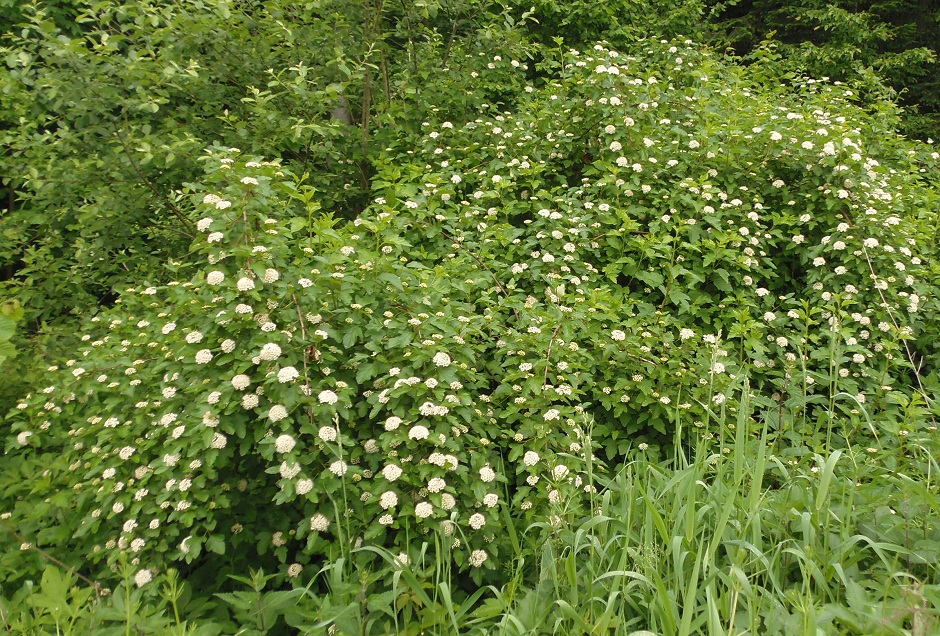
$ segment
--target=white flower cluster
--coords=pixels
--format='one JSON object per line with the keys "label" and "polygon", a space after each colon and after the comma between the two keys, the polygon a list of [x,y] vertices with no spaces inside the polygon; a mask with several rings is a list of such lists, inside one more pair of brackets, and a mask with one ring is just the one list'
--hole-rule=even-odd
{"label": "white flower cluster", "polygon": [[294,449],[296,442],[294,438],[287,434],[282,434],[275,439],[275,448],[278,453],[289,453]]}

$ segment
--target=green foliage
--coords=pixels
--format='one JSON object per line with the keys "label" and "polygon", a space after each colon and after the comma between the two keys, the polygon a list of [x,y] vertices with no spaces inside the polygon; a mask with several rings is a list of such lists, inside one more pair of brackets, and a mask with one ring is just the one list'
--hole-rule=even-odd
{"label": "green foliage", "polygon": [[[745,374],[760,400],[788,413],[769,428],[775,437],[821,455],[847,440],[902,433],[891,428],[921,422],[933,406],[910,382],[933,369],[914,344],[936,342],[931,272],[923,263],[934,247],[918,206],[936,202],[918,170],[937,160],[892,137],[851,103],[851,90],[810,80],[783,87],[757,85],[690,43],[648,43],[641,58],[599,47],[563,57],[557,81],[526,93],[518,114],[486,107],[474,122],[431,121],[376,159],[373,205],[349,222],[320,213],[317,191],[280,164],[216,146],[203,155],[206,176],[176,197],[180,211],[199,234],[186,256],[168,263],[165,284],[137,284],[87,323],[74,358],[49,369],[49,383],[12,409],[9,444],[23,479],[3,491],[20,532],[81,559],[106,564],[133,559],[145,579],[175,563],[194,573],[222,561],[217,577],[257,568],[279,583],[342,558],[364,574],[380,571],[390,554],[401,563],[445,563],[475,583],[499,581],[499,569],[523,548],[518,537],[531,523],[548,531],[595,495],[594,480],[639,445],[652,455],[681,453],[694,429],[708,436],[733,412],[748,421],[755,408],[737,398]],[[496,54],[485,66],[496,74],[524,74],[523,64]],[[438,570],[425,569],[416,581],[444,582]],[[223,596],[239,609],[249,597]],[[275,619],[261,613],[257,629]]]}
{"label": "green foliage", "polygon": [[671,38],[694,33],[700,25],[705,9],[704,3],[698,0],[622,0],[603,2],[593,2],[582,0],[538,0],[534,2],[514,2],[517,11],[524,11],[528,21],[525,26],[535,41],[547,46],[553,45],[580,48],[592,45],[595,41],[604,40],[610,42],[613,47],[623,51],[630,51],[638,40],[652,36]]}
{"label": "green foliage", "polygon": [[[657,14],[643,3],[498,6],[475,0],[422,3],[81,3],[15,7],[21,26],[5,31],[2,131],[11,199],[3,216],[3,271],[12,319],[43,330],[7,368],[32,387],[7,413],[0,485],[0,621],[13,633],[662,633],[928,633],[937,606],[936,390],[939,385],[936,151],[896,136],[897,110],[888,100],[860,101],[858,84],[813,80],[792,71],[795,52],[766,44],[745,70],[686,40],[639,40],[638,33],[690,30],[702,6],[678,1]],[[814,5],[805,14],[847,40],[871,17]],[[881,55],[880,43],[866,40],[852,56]],[[65,311],[88,316],[65,337]],[[820,57],[828,65],[848,63],[835,48]],[[612,41],[574,50],[595,32]]]}
{"label": "green foliage", "polygon": [[[8,634],[39,635],[51,634],[108,636],[132,633],[183,636],[215,636],[234,626],[224,621],[208,620],[200,616],[204,610],[191,599],[192,595],[186,584],[181,582],[176,571],[170,570],[156,582],[123,580],[113,589],[103,589],[72,571],[62,571],[59,567],[47,565],[42,571],[40,582],[28,580],[8,598],[0,592],[0,621]],[[181,613],[201,618],[198,627],[188,620],[180,620]]]}
{"label": "green foliage", "polygon": [[0,366],[7,360],[14,358],[17,354],[16,348],[11,341],[14,336],[17,322],[21,321],[23,317],[23,311],[18,302],[14,300],[0,304]]}
{"label": "green foliage", "polygon": [[[113,3],[82,3],[70,11],[81,32],[65,31],[53,10],[37,6],[24,6],[25,24],[6,36],[3,127],[7,184],[21,199],[5,212],[4,267],[12,269],[15,293],[28,309],[30,320],[48,320],[62,316],[64,310],[86,311],[107,297],[113,284],[157,270],[169,254],[184,251],[193,231],[170,192],[198,174],[198,157],[212,140],[237,141],[252,137],[278,154],[304,154],[304,161],[336,160],[337,151],[324,144],[307,153],[312,137],[328,139],[344,133],[329,121],[330,103],[335,103],[337,72],[308,77],[292,52],[298,43],[285,36],[286,26],[268,12],[233,11],[224,4],[196,11],[187,4]],[[264,105],[281,99],[283,116],[271,118]],[[298,36],[309,39],[311,30],[297,26]],[[328,170],[319,170],[318,179],[332,179]],[[256,127],[247,127],[245,115],[250,112]],[[277,78],[267,73],[271,68],[284,69]],[[252,50],[237,45],[250,38]],[[315,47],[315,43],[301,40],[301,46]]]}
{"label": "green foliage", "polygon": [[856,82],[863,91],[866,99],[889,92],[906,107],[900,128],[911,137],[940,139],[940,103],[936,98],[940,72],[936,63],[937,43],[940,39],[940,16],[934,3],[927,0],[871,0],[863,2],[832,2],[817,0],[746,0],[741,2],[712,2],[713,23],[718,39],[730,44],[747,59],[761,58],[765,40],[773,41],[779,54],[778,65],[784,71]]}
{"label": "green foliage", "polygon": [[[474,64],[466,55],[520,48],[517,34],[509,26],[481,28],[480,2],[465,0],[392,8],[381,2],[265,3],[102,3],[82,0],[74,3],[29,4],[18,7],[21,23],[3,35],[0,122],[6,207],[0,245],[4,289],[23,303],[31,327],[114,302],[113,288],[155,273],[169,256],[183,253],[194,235],[175,192],[200,176],[198,161],[204,147],[214,143],[245,148],[246,152],[281,157],[319,191],[323,209],[349,218],[364,206],[370,177],[370,141],[378,125],[392,127],[385,137],[396,138],[428,103],[420,90],[443,66]],[[496,84],[477,89],[487,99],[508,99],[514,86]]]}

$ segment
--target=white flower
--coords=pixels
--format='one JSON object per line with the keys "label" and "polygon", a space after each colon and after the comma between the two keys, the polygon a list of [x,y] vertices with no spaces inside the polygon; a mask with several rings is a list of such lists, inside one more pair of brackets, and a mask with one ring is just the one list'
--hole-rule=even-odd
{"label": "white flower", "polygon": [[486,465],[479,470],[480,479],[486,483],[492,482],[496,478],[496,474],[490,466]]}
{"label": "white flower", "polygon": [[293,437],[287,434],[282,434],[275,439],[275,448],[278,453],[289,453],[294,449],[296,442]]}
{"label": "white flower", "polygon": [[485,516],[479,513],[476,513],[471,516],[469,520],[469,524],[473,530],[478,530],[486,524],[486,520]]}
{"label": "white flower", "polygon": [[266,269],[262,278],[262,282],[267,283],[273,283],[279,280],[280,276],[279,272],[275,269],[271,268]]}
{"label": "white flower", "polygon": [[429,437],[429,430],[425,427],[421,425],[416,425],[409,430],[409,437],[413,440],[417,440],[415,441],[426,439]]}
{"label": "white flower", "polygon": [[300,495],[304,495],[308,493],[312,490],[313,486],[313,481],[310,479],[302,479],[297,481],[294,488],[296,494]]}
{"label": "white flower", "polygon": [[318,394],[318,399],[320,403],[332,405],[337,403],[338,399],[337,394],[330,390],[324,390]]}
{"label": "white flower", "polygon": [[553,476],[556,480],[560,480],[569,474],[569,469],[564,464],[559,464],[553,468],[552,472]]}
{"label": "white flower", "polygon": [[231,339],[226,339],[221,343],[220,347],[224,353],[230,353],[234,350],[236,346],[236,342]]}
{"label": "white flower", "polygon": [[34,434],[30,431],[23,431],[17,435],[17,443],[21,446],[26,446],[30,437]]}
{"label": "white flower", "polygon": [[256,178],[247,176],[243,178],[239,181],[243,184],[250,185],[258,185],[258,181]]}
{"label": "white flower", "polygon": [[213,219],[209,217],[201,218],[197,223],[197,231],[204,232],[212,225]]}
{"label": "white flower", "polygon": [[299,377],[299,373],[295,367],[291,366],[287,366],[279,370],[277,374],[278,381],[281,383],[286,383],[291,381]]}
{"label": "white flower", "polygon": [[424,501],[418,503],[415,507],[415,514],[419,519],[423,519],[429,517],[433,514],[433,506],[428,502]]}
{"label": "white flower", "polygon": [[152,581],[153,576],[151,571],[148,569],[140,569],[135,575],[134,580],[137,586],[140,587]]}
{"label": "white flower", "polygon": [[295,578],[300,575],[303,569],[302,565],[298,563],[293,563],[287,568],[287,573],[290,578]]}
{"label": "white flower", "polygon": [[439,477],[435,477],[429,480],[427,488],[429,492],[433,493],[437,493],[442,491],[446,486],[446,481]]}
{"label": "white flower", "polygon": [[185,337],[186,342],[192,344],[200,343],[204,337],[202,333],[198,331],[190,331]]}
{"label": "white flower", "polygon": [[448,367],[451,363],[451,359],[448,354],[443,352],[439,352],[434,356],[432,361],[439,367]]}
{"label": "white flower", "polygon": [[612,330],[610,335],[613,340],[618,341],[623,341],[627,335],[621,330]]}
{"label": "white flower", "polygon": [[220,271],[216,270],[209,273],[206,278],[206,282],[211,285],[216,285],[220,284],[224,281],[225,277],[224,273]]}
{"label": "white flower", "polygon": [[212,360],[213,356],[210,350],[206,349],[202,349],[196,353],[194,359],[197,364],[206,364]]}
{"label": "white flower", "polygon": [[210,448],[215,449],[221,449],[225,448],[227,441],[226,436],[221,433],[216,432],[213,437],[210,444]]}
{"label": "white flower", "polygon": [[472,552],[469,558],[469,562],[472,567],[481,567],[485,562],[488,558],[488,554],[483,550],[478,549]]}
{"label": "white flower", "polygon": [[341,476],[345,475],[348,470],[348,466],[345,462],[341,460],[337,460],[330,464],[329,468],[330,472],[337,476]]}
{"label": "white flower", "polygon": [[207,237],[207,243],[214,243],[219,242],[223,239],[224,235],[222,232],[211,232]]}
{"label": "white flower", "polygon": [[387,510],[397,505],[398,501],[398,497],[396,493],[392,491],[386,491],[381,495],[379,503],[383,509]]}
{"label": "white flower", "polygon": [[391,464],[384,467],[382,471],[382,474],[385,479],[390,482],[394,482],[396,480],[401,476],[403,472],[401,468],[395,464]]}
{"label": "white flower", "polygon": [[328,426],[324,426],[319,429],[318,433],[318,437],[322,440],[326,442],[331,442],[337,440],[337,431],[334,427]]}
{"label": "white flower", "polygon": [[254,289],[255,287],[253,280],[247,277],[242,277],[237,281],[236,286],[238,290],[244,292],[249,291]]}
{"label": "white flower", "polygon": [[386,431],[393,431],[397,429],[403,422],[402,418],[395,416],[390,416],[386,421],[384,427]]}
{"label": "white flower", "polygon": [[317,513],[311,518],[310,523],[310,529],[315,532],[321,532],[325,531],[329,528],[330,522],[323,514]]}
{"label": "white flower", "polygon": [[551,421],[560,419],[560,412],[556,409],[551,409],[542,416],[545,421]]}
{"label": "white flower", "polygon": [[292,479],[297,476],[300,472],[300,466],[296,462],[288,464],[286,461],[281,463],[279,470],[281,477],[285,479]]}
{"label": "white flower", "polygon": [[278,345],[274,343],[268,343],[262,347],[258,357],[262,360],[269,361],[275,360],[281,355],[282,351]]}
{"label": "white flower", "polygon": [[256,408],[259,404],[260,400],[258,395],[251,393],[243,396],[241,403],[244,409],[252,409]]}
{"label": "white flower", "polygon": [[483,497],[482,501],[485,506],[489,508],[495,507],[498,503],[498,495],[494,493],[489,493]]}
{"label": "white flower", "polygon": [[242,374],[234,376],[231,380],[231,385],[237,390],[243,390],[247,388],[251,383],[249,376]]}
{"label": "white flower", "polygon": [[539,454],[534,451],[527,451],[523,457],[523,462],[525,465],[530,467],[535,465],[539,462],[540,458]]}
{"label": "white flower", "polygon": [[443,493],[441,496],[441,507],[446,511],[453,509],[456,504],[456,500],[451,494],[447,493]]}

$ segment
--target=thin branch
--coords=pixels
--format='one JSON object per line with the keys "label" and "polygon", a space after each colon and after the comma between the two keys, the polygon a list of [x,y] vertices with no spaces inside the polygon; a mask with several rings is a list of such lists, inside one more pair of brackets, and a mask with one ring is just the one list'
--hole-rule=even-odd
{"label": "thin branch", "polygon": [[92,586],[94,588],[96,599],[100,599],[102,588],[99,583],[88,578],[42,549],[34,545],[3,521],[0,521],[0,525],[8,532],[14,536],[22,544],[27,545],[29,549],[37,552],[42,556],[60,567],[75,575],[81,580]]}
{"label": "thin branch", "polygon": [[[303,314],[298,300],[296,294],[292,293],[291,295],[297,310],[300,327],[303,340],[306,347],[307,339],[307,334]],[[309,376],[307,360],[307,353],[305,349],[303,357],[304,377],[309,387]],[[314,415],[312,408],[308,409],[311,425],[314,421]]]}
{"label": "thin branch", "polygon": [[[550,361],[550,357],[554,341],[562,325],[562,321],[560,321],[553,332],[551,337],[549,343],[545,358],[547,362]],[[543,386],[547,384],[547,378],[549,365],[546,364],[543,377]]]}
{"label": "thin branch", "polygon": [[[863,246],[863,250],[865,258],[875,282],[875,288],[881,299],[884,307],[895,328],[900,333],[901,329],[882,290],[878,287],[877,282],[879,278],[875,270],[867,248]],[[924,363],[923,356],[919,364],[915,363],[914,355],[911,350],[906,339],[903,342],[907,358],[911,365],[922,396],[929,403],[930,399],[921,379],[920,371]]]}
{"label": "thin branch", "polygon": [[117,125],[112,123],[112,127],[115,135],[122,147],[124,152],[136,174],[152,193],[163,200],[188,231],[188,235],[191,239],[196,233],[192,223],[172,201],[165,193],[156,188],[142,172],[128,146]]}
{"label": "thin branch", "polygon": [[[491,276],[500,292],[504,297],[509,298],[509,295],[493,272],[474,254],[468,250],[465,250],[463,246],[452,236],[442,229],[441,233],[457,247],[458,251],[464,251],[472,257],[477,263],[481,267]],[[519,317],[517,310],[514,307],[512,310],[518,320]]]}

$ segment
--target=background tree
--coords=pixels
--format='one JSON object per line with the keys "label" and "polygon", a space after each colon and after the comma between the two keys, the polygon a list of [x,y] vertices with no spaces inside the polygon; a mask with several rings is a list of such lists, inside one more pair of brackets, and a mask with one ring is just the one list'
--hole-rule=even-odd
{"label": "background tree", "polygon": [[853,82],[875,95],[890,87],[905,108],[901,128],[905,134],[922,139],[940,139],[940,68],[936,62],[937,44],[940,40],[940,5],[934,0],[838,0],[834,2],[819,0],[743,0],[711,3],[715,43],[725,42],[747,60],[763,54],[768,43],[774,43],[773,49],[781,58],[781,71],[791,70],[813,76]]}

